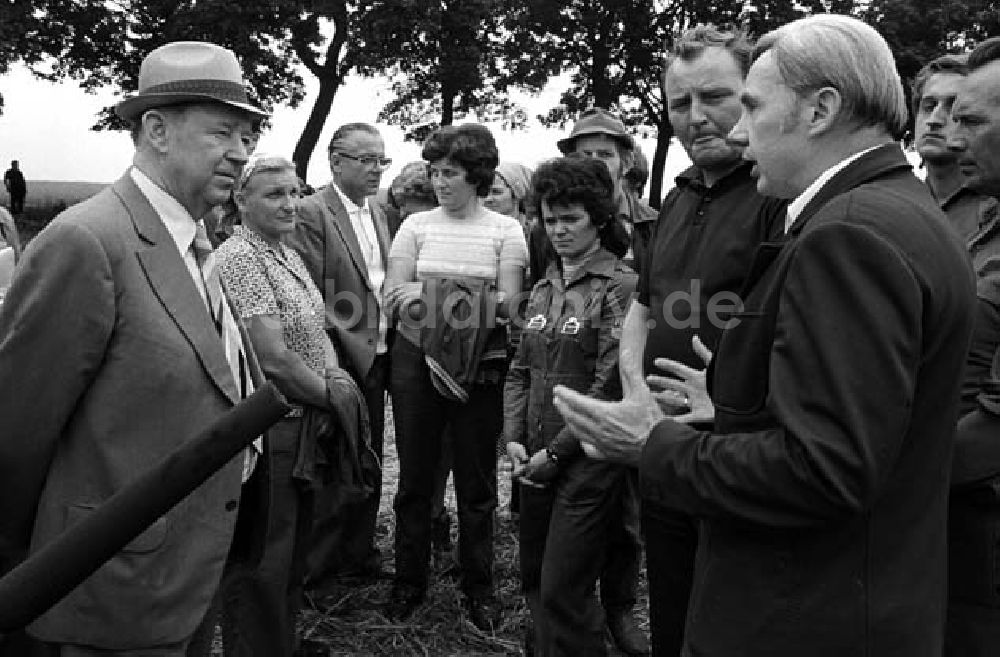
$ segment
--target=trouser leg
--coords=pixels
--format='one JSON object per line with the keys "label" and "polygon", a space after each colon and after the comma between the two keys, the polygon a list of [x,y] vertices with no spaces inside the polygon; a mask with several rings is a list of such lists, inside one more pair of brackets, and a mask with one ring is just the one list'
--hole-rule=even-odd
{"label": "trouser leg", "polygon": [[692,516],[658,505],[644,504],[642,510],[642,525],[646,548],[646,559],[650,604],[650,626],[653,654],[659,657],[676,657],[681,654],[689,599],[693,580],[695,556],[698,540],[697,522]]}
{"label": "trouser leg", "polygon": [[519,555],[522,589],[529,609],[534,635],[534,646],[538,657],[544,654],[548,640],[547,626],[541,602],[541,582],[542,568],[554,499],[554,487],[539,489],[525,486],[520,497],[519,518]]}
{"label": "trouser leg", "polygon": [[550,655],[605,656],[604,615],[596,595],[596,584],[606,562],[610,538],[609,532],[614,516],[619,513],[625,469],[619,466],[582,457],[566,466],[559,479],[546,544],[541,583],[542,603],[548,626]]}
{"label": "trouser leg", "polygon": [[421,350],[403,337],[395,341],[393,349],[393,364],[390,384],[395,426],[395,438],[399,464],[399,477],[394,501],[396,578],[396,584],[423,590],[427,585],[430,549],[431,511],[435,474],[440,461],[442,433],[446,423],[447,402],[435,391]]}
{"label": "trouser leg", "polygon": [[488,596],[493,594],[493,531],[496,502],[496,441],[502,427],[502,409],[501,390],[498,385],[477,385],[471,390],[469,400],[466,404],[450,403],[449,413],[453,434],[453,473],[458,507],[459,535],[458,553],[462,572],[462,590],[470,597]]}
{"label": "trouser leg", "polygon": [[610,541],[607,561],[600,578],[600,590],[602,605],[609,613],[632,609],[636,603],[639,572],[641,568],[642,550],[642,539],[640,525],[640,508],[638,490],[638,473],[634,468],[628,468],[624,473],[621,495],[620,512],[613,517],[609,535]]}
{"label": "trouser leg", "polygon": [[266,514],[255,519],[258,523],[265,518],[263,543],[259,559],[240,559],[238,549],[222,584],[222,619],[223,638],[227,657],[290,657],[296,644],[295,623],[301,599],[304,551],[309,529],[309,496],[292,477],[298,442],[300,421],[285,419],[268,431],[267,492]]}

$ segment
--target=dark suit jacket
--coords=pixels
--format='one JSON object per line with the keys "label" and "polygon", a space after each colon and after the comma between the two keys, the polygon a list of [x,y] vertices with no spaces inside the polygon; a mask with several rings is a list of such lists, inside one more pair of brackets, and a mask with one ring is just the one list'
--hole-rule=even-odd
{"label": "dark suit jacket", "polygon": [[[145,197],[127,174],[113,186],[62,213],[32,243],[21,262],[0,313],[0,505],[0,568],[5,570],[29,550],[37,550],[209,424],[238,401],[238,393],[216,329],[171,236]],[[123,649],[182,641],[193,633],[214,594],[230,544],[240,490],[242,459],[238,457],[158,521],[29,628],[41,640]]]}
{"label": "dark suit jacket", "polygon": [[783,657],[820,656],[936,657],[941,653],[946,585],[946,518],[951,455],[964,361],[969,343],[975,299],[973,275],[962,244],[895,144],[865,154],[833,177],[806,207],[782,242],[761,244],[748,277],[738,324],[723,333],[710,374],[716,411],[715,433],[700,432],[667,420],[654,429],[644,450],[640,472],[643,496],[703,517],[686,633],[686,655]]}
{"label": "dark suit jacket", "polygon": [[[332,183],[301,202],[296,230],[289,242],[299,253],[325,300],[327,331],[342,360],[360,385],[369,372],[376,354],[379,312],[382,301],[373,291],[364,259],[348,213]],[[369,205],[379,242],[384,266],[388,263],[389,237],[385,219],[377,202],[371,197]]]}

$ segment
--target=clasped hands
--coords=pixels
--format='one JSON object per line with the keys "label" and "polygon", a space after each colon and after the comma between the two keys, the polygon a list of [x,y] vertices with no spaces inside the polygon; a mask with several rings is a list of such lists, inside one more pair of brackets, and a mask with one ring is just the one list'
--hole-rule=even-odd
{"label": "clasped hands", "polygon": [[[615,402],[597,400],[563,386],[556,386],[554,390],[554,404],[589,457],[637,466],[643,449],[652,429],[663,420],[687,424],[713,421],[714,407],[708,394],[704,369],[696,369],[670,359],[658,358],[653,362],[656,368],[668,376],[650,375],[644,379],[635,373],[622,371],[623,400]],[[707,366],[713,354],[696,335],[692,340],[694,351]]]}
{"label": "clasped hands", "polygon": [[518,479],[521,484],[536,488],[544,488],[546,484],[557,476],[559,469],[557,464],[550,458],[544,448],[539,450],[529,457],[527,450],[523,444],[516,442],[507,442],[507,453],[513,465],[512,476]]}

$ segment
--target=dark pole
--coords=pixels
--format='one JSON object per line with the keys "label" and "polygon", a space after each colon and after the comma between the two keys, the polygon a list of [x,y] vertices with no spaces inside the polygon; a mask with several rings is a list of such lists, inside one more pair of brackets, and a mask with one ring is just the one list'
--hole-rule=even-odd
{"label": "dark pole", "polygon": [[284,399],[272,383],[266,383],[251,396],[220,417],[211,425],[147,472],[108,499],[88,518],[73,526],[0,579],[0,635],[25,627],[64,597],[134,538],[222,467],[289,411]]}

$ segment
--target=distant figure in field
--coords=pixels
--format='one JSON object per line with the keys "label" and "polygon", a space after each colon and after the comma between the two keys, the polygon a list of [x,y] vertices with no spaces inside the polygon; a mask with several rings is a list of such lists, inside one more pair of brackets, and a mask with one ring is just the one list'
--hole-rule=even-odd
{"label": "distant figure in field", "polygon": [[11,162],[11,168],[7,170],[4,176],[4,184],[10,196],[10,209],[12,213],[17,214],[23,212],[24,205],[24,201],[26,194],[26,182],[22,173],[19,168],[19,163],[16,159]]}

